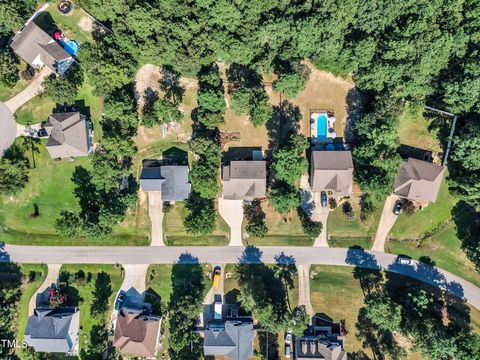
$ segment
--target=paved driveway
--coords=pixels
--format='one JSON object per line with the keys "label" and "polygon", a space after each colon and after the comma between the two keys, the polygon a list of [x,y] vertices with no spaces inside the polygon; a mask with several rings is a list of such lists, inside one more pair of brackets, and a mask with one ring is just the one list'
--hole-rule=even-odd
{"label": "paved driveway", "polygon": [[33,315],[34,310],[36,307],[37,295],[43,292],[47,289],[57,284],[58,281],[61,264],[47,264],[48,270],[47,275],[44,281],[33,295],[29,302],[29,306],[28,315]]}
{"label": "paved driveway", "polygon": [[316,247],[328,247],[327,234],[327,223],[329,212],[329,208],[321,206],[320,192],[313,192],[308,185],[308,181],[302,189],[302,206],[305,211],[310,214],[313,221],[320,221],[323,225],[321,234],[315,239],[313,246]]}
{"label": "paved driveway", "polygon": [[377,230],[375,237],[374,243],[372,247],[372,251],[384,252],[385,243],[392,228],[398,217],[397,215],[393,214],[393,208],[395,201],[399,198],[395,195],[390,195],[386,200],[384,206],[382,214]]}
{"label": "paved driveway", "polygon": [[230,228],[230,239],[229,246],[242,246],[242,232],[241,232],[243,220],[243,200],[227,200],[219,197],[218,210],[220,215],[225,221]]}
{"label": "paved driveway", "polygon": [[42,83],[45,78],[51,74],[52,74],[52,70],[45,66],[36,76],[25,89],[6,102],[5,105],[9,108],[12,113],[14,113],[24,104],[36,96],[42,93],[43,91]]}
{"label": "paved driveway", "polygon": [[128,247],[90,246],[30,246],[12,245],[6,244],[5,249],[11,261],[21,263],[71,263],[82,264],[86,263],[101,264],[146,264],[199,263],[237,263],[241,261],[248,263],[256,263],[261,262],[269,264],[276,263],[276,259],[280,253],[295,258],[295,263],[301,265],[317,264],[324,265],[356,266],[364,268],[382,269],[410,277],[445,290],[457,296],[464,298],[476,308],[480,310],[480,289],[473,284],[459,277],[439,268],[413,261],[413,266],[398,265],[396,261],[397,255],[380,252],[362,251],[353,249],[337,248],[290,247],[269,246],[254,248],[218,246],[194,247],[164,247],[132,246]]}
{"label": "paved driveway", "polygon": [[0,157],[3,155],[4,151],[10,147],[13,143],[15,139],[16,135],[17,129],[16,123],[12,113],[10,110],[5,104],[0,102]]}
{"label": "paved driveway", "polygon": [[298,287],[299,295],[298,306],[302,305],[305,306],[306,311],[308,315],[313,316],[315,313],[313,308],[311,304],[310,291],[310,265],[297,265],[298,279]]}
{"label": "paved driveway", "polygon": [[163,216],[164,218],[163,209],[163,202],[161,196],[161,192],[148,192],[149,215],[151,222],[151,246],[165,246],[163,235]]}

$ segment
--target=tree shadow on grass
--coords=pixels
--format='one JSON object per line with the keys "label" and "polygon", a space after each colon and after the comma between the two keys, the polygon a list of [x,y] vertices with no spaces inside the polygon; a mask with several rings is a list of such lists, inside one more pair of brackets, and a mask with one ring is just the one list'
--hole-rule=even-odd
{"label": "tree shadow on grass", "polygon": [[96,316],[104,314],[109,308],[109,299],[113,292],[111,284],[111,279],[109,274],[103,271],[97,274],[95,282],[95,288],[93,292],[93,301],[90,309],[90,313],[92,316]]}
{"label": "tree shadow on grass", "polygon": [[269,142],[268,149],[266,153],[267,159],[271,159],[273,154],[281,145],[286,143],[291,133],[296,133],[300,128],[300,123],[302,116],[299,108],[285,99],[281,104],[273,107],[273,116],[266,124]]}
{"label": "tree shadow on grass", "polygon": [[462,242],[461,247],[468,257],[474,264],[477,270],[480,271],[480,214],[473,205],[468,204],[464,201],[460,201],[452,208],[452,217],[456,227],[456,235]]}

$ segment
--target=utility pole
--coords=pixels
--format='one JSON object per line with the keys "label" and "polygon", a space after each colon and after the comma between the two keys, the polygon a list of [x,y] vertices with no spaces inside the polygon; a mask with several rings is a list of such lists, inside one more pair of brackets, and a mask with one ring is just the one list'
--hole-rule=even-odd
{"label": "utility pole", "polygon": [[451,147],[454,133],[458,116],[452,113],[434,108],[433,107],[425,106],[426,110],[427,110],[439,113],[443,115],[448,116],[453,118],[447,145],[447,148],[444,155],[442,163],[442,166],[445,166],[447,163],[448,157],[451,150]]}

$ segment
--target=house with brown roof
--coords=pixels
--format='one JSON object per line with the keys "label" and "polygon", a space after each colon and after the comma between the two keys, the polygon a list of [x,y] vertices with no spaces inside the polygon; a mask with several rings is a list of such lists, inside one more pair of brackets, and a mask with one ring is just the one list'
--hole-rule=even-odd
{"label": "house with brown roof", "polygon": [[33,18],[14,36],[10,46],[15,53],[27,63],[35,69],[39,69],[45,66],[62,76],[75,61],[73,57],[51,36],[38,26]]}
{"label": "house with brown roof", "polygon": [[123,307],[119,312],[116,322],[113,345],[124,355],[132,355],[148,357],[154,357],[157,351],[157,346],[159,342],[160,328],[161,318],[144,312],[143,310]]}
{"label": "house with brown roof", "polygon": [[312,191],[318,192],[325,191],[331,191],[335,197],[349,196],[352,192],[353,164],[351,152],[349,151],[325,151],[312,151],[311,158],[311,170],[310,179]]}
{"label": "house with brown roof", "polygon": [[86,117],[78,112],[65,112],[63,113],[57,113],[50,115],[44,126],[44,128],[48,135],[47,149],[52,159],[86,156],[92,151],[93,147],[91,124]]}
{"label": "house with brown roof", "polygon": [[445,167],[437,165],[424,161],[412,158],[408,158],[407,161],[402,161],[401,165],[394,182],[394,194],[398,196],[412,201],[427,202],[435,202],[437,198],[445,171]]}
{"label": "house with brown roof", "polygon": [[263,160],[235,160],[222,167],[222,178],[223,198],[229,200],[241,200],[252,201],[257,198],[262,198],[266,196],[266,162]]}

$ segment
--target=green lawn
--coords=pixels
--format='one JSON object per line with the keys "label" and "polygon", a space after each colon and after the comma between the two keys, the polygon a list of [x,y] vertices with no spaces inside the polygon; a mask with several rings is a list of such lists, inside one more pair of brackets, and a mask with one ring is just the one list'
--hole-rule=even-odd
{"label": "green lawn", "polygon": [[217,217],[216,228],[212,234],[207,236],[197,236],[188,234],[185,230],[183,225],[183,221],[187,215],[187,209],[184,203],[178,203],[168,212],[164,216],[163,227],[166,244],[171,246],[176,245],[176,246],[199,245],[211,246],[218,245],[227,245],[228,243],[227,235],[229,234],[229,229],[227,225],[217,213]]}
{"label": "green lawn", "polygon": [[391,237],[395,239],[416,239],[433,230],[451,218],[451,211],[457,200],[449,193],[446,180],[444,180],[440,189],[436,203],[432,203],[421,210],[417,210],[414,214],[408,216],[403,213],[400,214],[391,232]]}
{"label": "green lawn", "polygon": [[454,224],[450,224],[433,235],[425,239],[419,244],[415,241],[408,240],[402,241],[389,240],[386,244],[386,251],[392,253],[405,254],[417,259],[422,256],[429,256],[440,267],[469,281],[480,287],[480,274],[476,271],[474,266],[471,261],[467,258],[461,247],[461,241],[457,238]]}
{"label": "green lawn", "polygon": [[[105,321],[109,319],[111,311],[113,311],[113,304],[117,293],[123,281],[121,272],[121,268],[118,268],[113,265],[80,264],[78,265],[62,265],[60,273],[67,272],[70,274],[70,286],[76,289],[72,292],[78,291],[78,302],[80,310],[80,325],[81,333],[79,341],[81,350],[83,345],[90,342],[90,331],[94,325],[100,324],[101,320],[102,319],[91,316],[90,310],[94,296],[95,286],[95,281],[99,273],[103,272],[107,273],[110,277],[111,294],[109,298],[110,308],[105,314]],[[89,273],[93,274],[90,282],[87,281],[83,284],[77,284],[75,281],[75,275],[79,270],[83,270],[87,279]]]}
{"label": "green lawn", "polygon": [[22,106],[16,111],[15,116],[17,123],[22,124],[33,124],[40,123],[47,120],[48,116],[53,113],[52,112],[56,105],[50,98],[45,95],[39,95],[29,101]]}
{"label": "green lawn", "polygon": [[[38,289],[45,279],[47,274],[48,270],[46,265],[34,264],[21,264],[21,271],[23,275],[25,280],[25,284],[22,290],[22,294],[18,306],[17,333],[16,339],[20,340],[24,338],[23,337],[28,319],[29,313],[28,315],[29,302],[33,295]],[[29,273],[32,271],[36,273],[35,279],[31,282],[28,281],[29,277]],[[18,352],[21,354],[21,347]]]}
{"label": "green lawn", "polygon": [[58,11],[55,2],[48,7],[46,11],[51,15],[55,23],[62,31],[66,36],[75,40],[81,44],[93,40],[91,32],[83,30],[80,26],[81,21],[83,21],[86,16],[77,6],[74,6],[73,12],[68,16],[64,16]]}
{"label": "green lawn", "polygon": [[[345,321],[346,329],[348,333],[345,343],[345,347],[347,352],[362,350],[362,343],[356,339],[356,325],[359,310],[363,305],[363,294],[358,280],[353,278],[353,269],[349,267],[314,265],[311,270],[314,274],[314,278],[310,282],[312,306],[317,313],[324,313],[335,321]],[[480,311],[470,306],[470,317],[471,323],[476,332],[480,330]],[[371,356],[371,351],[368,349],[363,349],[365,351]],[[417,354],[410,354],[412,359]],[[403,281],[401,277],[398,281]]]}
{"label": "green lawn", "polygon": [[150,265],[147,272],[146,283],[146,289],[150,288],[156,292],[161,298],[164,303],[168,304],[172,290],[171,275],[172,269],[172,265],[159,265]]}
{"label": "green lawn", "polygon": [[351,204],[355,217],[353,221],[349,221],[343,212],[342,207],[343,203],[338,205],[337,208],[329,213],[327,224],[327,230],[328,242],[330,247],[341,247],[360,246],[366,249],[371,248],[372,243],[381,215],[383,207],[383,203],[375,202],[375,210],[363,221],[360,220],[360,207],[359,203],[362,193],[355,187],[353,194],[347,201]]}
{"label": "green lawn", "polygon": [[312,246],[314,241],[305,235],[268,235],[264,238],[260,238],[250,237],[247,241],[248,245],[261,246]]}

